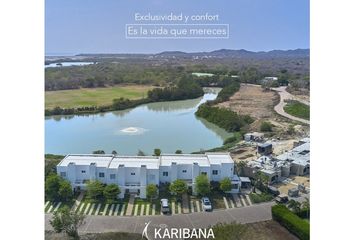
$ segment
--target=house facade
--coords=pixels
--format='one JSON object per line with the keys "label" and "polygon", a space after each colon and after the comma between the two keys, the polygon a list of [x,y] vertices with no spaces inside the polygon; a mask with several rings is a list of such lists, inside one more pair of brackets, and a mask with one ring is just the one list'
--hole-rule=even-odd
{"label": "house facade", "polygon": [[224,178],[230,178],[233,187],[231,192],[238,192],[241,184],[240,180],[236,173],[236,167],[233,160],[228,153],[207,153],[203,154],[164,154],[160,156],[123,156],[104,154],[68,154],[57,166],[57,174],[66,179],[70,182],[73,188],[85,189],[87,182],[91,180],[98,180],[105,184],[117,184],[121,190],[119,197],[123,198],[125,193],[137,193],[142,198],[146,198],[146,185],[151,184],[159,185],[162,183],[170,183],[178,179],[185,181],[190,188],[191,186],[194,194],[195,192],[195,181],[196,177],[202,174],[206,174],[210,181],[219,181]]}

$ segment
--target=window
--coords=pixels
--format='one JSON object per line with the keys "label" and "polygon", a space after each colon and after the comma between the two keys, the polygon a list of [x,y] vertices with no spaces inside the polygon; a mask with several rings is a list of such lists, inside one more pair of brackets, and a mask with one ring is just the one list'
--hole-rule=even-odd
{"label": "window", "polygon": [[168,176],[168,172],[163,172],[163,176],[167,176],[166,177]]}
{"label": "window", "polygon": [[186,173],[188,171],[186,170],[182,170],[183,173]]}
{"label": "window", "polygon": [[84,170],[82,170],[81,173],[86,173],[86,171]]}
{"label": "window", "polygon": [[60,176],[62,177],[66,177],[66,172],[60,172]]}
{"label": "window", "polygon": [[102,178],[106,175],[102,172],[100,172],[99,175],[100,178]]}
{"label": "window", "polygon": [[207,175],[207,172],[201,172],[202,175]]}
{"label": "window", "polygon": [[114,174],[110,174],[110,179],[116,179],[116,175]]}
{"label": "window", "polygon": [[212,170],[212,174],[214,175],[218,175],[218,170]]}
{"label": "window", "polygon": [[131,175],[135,175],[135,172],[132,172]]}

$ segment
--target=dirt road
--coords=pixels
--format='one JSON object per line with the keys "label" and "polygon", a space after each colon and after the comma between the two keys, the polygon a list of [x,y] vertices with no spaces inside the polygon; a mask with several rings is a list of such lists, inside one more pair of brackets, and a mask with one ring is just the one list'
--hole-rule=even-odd
{"label": "dirt road", "polygon": [[293,116],[289,114],[284,111],[284,107],[286,104],[285,100],[295,100],[307,105],[309,105],[309,102],[305,100],[299,98],[291,94],[286,91],[286,86],[281,86],[283,87],[273,88],[272,89],[272,90],[277,92],[278,93],[280,97],[280,101],[274,108],[275,111],[279,114],[287,118],[297,121],[307,124],[310,124],[310,122],[311,121],[307,120]]}

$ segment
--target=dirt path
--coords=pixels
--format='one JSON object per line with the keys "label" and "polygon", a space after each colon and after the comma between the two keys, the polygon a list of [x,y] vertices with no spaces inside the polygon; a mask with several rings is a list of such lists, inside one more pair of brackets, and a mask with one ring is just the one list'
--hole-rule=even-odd
{"label": "dirt path", "polygon": [[284,111],[284,108],[286,104],[285,100],[295,100],[307,105],[309,105],[309,102],[305,100],[299,98],[291,94],[286,91],[286,86],[281,86],[283,87],[273,88],[272,89],[272,90],[277,92],[278,93],[280,97],[280,101],[274,108],[275,111],[279,114],[287,118],[297,121],[307,124],[310,124],[310,122],[311,121],[300,118],[293,116],[289,114]]}

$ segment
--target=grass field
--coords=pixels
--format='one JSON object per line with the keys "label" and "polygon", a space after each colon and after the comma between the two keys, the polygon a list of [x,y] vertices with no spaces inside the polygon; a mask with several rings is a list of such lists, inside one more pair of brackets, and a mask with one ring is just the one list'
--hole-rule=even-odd
{"label": "grass field", "polygon": [[293,116],[309,120],[310,116],[310,108],[309,106],[304,104],[297,101],[292,101],[288,103],[287,103],[285,107],[284,106],[284,111]]}
{"label": "grass field", "polygon": [[45,92],[45,109],[51,109],[58,106],[62,108],[73,108],[87,106],[97,106],[108,105],[112,104],[113,99],[121,97],[131,99],[137,99],[142,98],[147,96],[148,90],[152,89],[152,86],[134,85],[127,86],[118,86],[103,88],[86,88],[71,90],[49,91]]}

